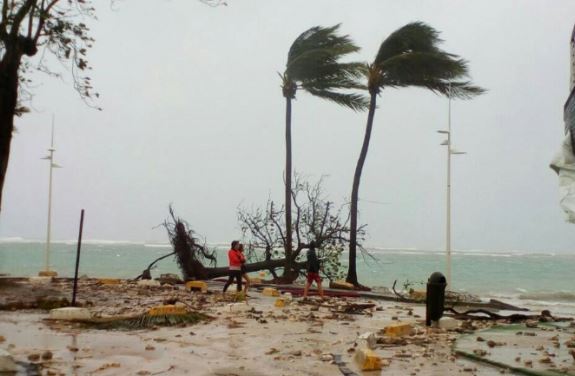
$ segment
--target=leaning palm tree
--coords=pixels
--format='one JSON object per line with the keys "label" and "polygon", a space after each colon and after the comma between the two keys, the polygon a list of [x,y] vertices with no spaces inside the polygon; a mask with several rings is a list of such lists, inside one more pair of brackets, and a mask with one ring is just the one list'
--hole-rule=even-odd
{"label": "leaning palm tree", "polygon": [[373,123],[377,97],[383,88],[398,88],[412,86],[422,87],[438,94],[467,99],[485,92],[482,88],[472,85],[466,78],[468,74],[467,62],[455,55],[446,52],[437,47],[440,43],[439,34],[435,29],[421,22],[413,22],[397,30],[382,42],[374,61],[366,68],[367,86],[370,96],[369,109],[365,134],[362,147],[355,171],[353,182],[351,198],[351,227],[349,251],[349,265],[346,281],[359,287],[356,269],[358,194],[362,170],[367,155]]}
{"label": "leaning palm tree", "polygon": [[330,27],[313,27],[301,34],[294,42],[289,50],[286,68],[282,76],[282,89],[283,95],[286,99],[286,126],[285,130],[286,150],[285,185],[285,213],[286,231],[284,235],[284,245],[286,256],[285,276],[289,276],[293,262],[292,255],[292,171],[291,118],[291,104],[296,95],[297,90],[301,89],[315,96],[329,100],[357,111],[367,108],[367,99],[362,95],[355,93],[349,93],[341,90],[361,88],[356,80],[362,76],[362,72],[365,66],[359,63],[342,63],[339,59],[359,50],[347,35],[341,36],[337,34],[340,24]]}

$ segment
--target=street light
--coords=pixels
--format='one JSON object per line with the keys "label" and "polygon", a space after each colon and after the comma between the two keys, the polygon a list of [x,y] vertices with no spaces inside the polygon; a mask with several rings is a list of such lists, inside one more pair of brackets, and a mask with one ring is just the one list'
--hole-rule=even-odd
{"label": "street light", "polygon": [[50,253],[51,231],[51,218],[52,196],[52,176],[53,168],[60,168],[62,167],[54,162],[54,117],[52,115],[51,147],[47,150],[49,151],[49,155],[41,159],[47,160],[50,162],[49,177],[48,204],[47,232],[46,240],[45,255],[45,266],[44,270],[39,272],[39,276],[48,277],[57,277],[57,272],[50,269]]}
{"label": "street light", "polygon": [[447,264],[446,268],[447,280],[447,284],[452,291],[453,289],[451,274],[451,155],[459,155],[466,154],[465,152],[459,151],[452,147],[451,134],[451,86],[450,86],[448,95],[449,99],[448,122],[448,130],[437,130],[438,133],[447,135],[447,139],[439,145],[447,146],[447,173],[446,196],[446,252]]}

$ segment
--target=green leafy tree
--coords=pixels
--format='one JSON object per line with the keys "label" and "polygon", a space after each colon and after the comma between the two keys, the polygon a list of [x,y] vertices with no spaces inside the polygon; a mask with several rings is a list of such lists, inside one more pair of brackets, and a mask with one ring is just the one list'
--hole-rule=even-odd
{"label": "green leafy tree", "polygon": [[[1,0],[0,5],[1,9],[0,30],[0,205],[9,160],[11,140],[14,128],[14,117],[28,111],[22,103],[29,99],[32,70],[38,71],[53,76],[58,76],[62,74],[48,67],[50,59],[54,58],[62,63],[73,77],[75,88],[83,99],[88,100],[98,95],[93,90],[90,79],[86,74],[90,68],[86,59],[87,49],[92,46],[93,40],[89,35],[89,31],[84,19],[94,17],[94,10],[89,0]],[[32,60],[36,55],[38,59]]]}
{"label": "green leafy tree", "polygon": [[339,61],[344,57],[359,50],[347,35],[341,36],[337,34],[340,25],[329,27],[313,27],[301,34],[293,43],[289,51],[286,68],[282,76],[282,91],[286,101],[286,121],[285,134],[286,150],[285,183],[285,222],[286,226],[284,246],[286,257],[286,263],[284,271],[285,276],[290,274],[295,261],[292,245],[293,240],[292,217],[292,155],[291,124],[292,100],[296,98],[296,94],[299,89],[303,90],[312,95],[329,100],[357,111],[365,109],[367,105],[366,99],[361,94],[345,92],[346,90],[361,88],[357,81],[362,74],[363,64],[351,62],[347,63]]}
{"label": "green leafy tree", "polygon": [[367,87],[370,97],[367,123],[362,147],[354,175],[351,198],[351,228],[349,248],[349,266],[346,281],[359,287],[356,268],[358,197],[361,176],[369,146],[376,107],[376,100],[382,89],[389,88],[399,88],[412,86],[425,88],[435,93],[463,99],[467,99],[485,92],[482,88],[472,85],[470,81],[466,79],[468,72],[467,62],[457,56],[446,52],[438,47],[441,42],[438,31],[421,22],[414,22],[404,26],[394,32],[382,42],[374,61],[366,68]]}

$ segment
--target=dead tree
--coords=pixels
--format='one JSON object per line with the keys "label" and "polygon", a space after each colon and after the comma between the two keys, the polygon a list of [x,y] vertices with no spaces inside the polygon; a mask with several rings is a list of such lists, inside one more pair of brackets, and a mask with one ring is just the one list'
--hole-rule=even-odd
{"label": "dead tree", "polygon": [[[337,209],[333,202],[326,199],[322,188],[323,178],[314,184],[302,180],[300,176],[296,176],[292,196],[294,212],[292,226],[294,238],[292,242],[294,248],[291,253],[291,258],[287,259],[284,251],[287,244],[285,232],[285,224],[284,207],[276,204],[270,199],[266,204],[265,209],[248,210],[244,208],[238,208],[238,218],[244,237],[249,245],[249,259],[263,262],[274,276],[277,282],[292,283],[305,269],[305,255],[303,251],[309,248],[311,244],[315,244],[319,258],[323,260],[323,275],[330,279],[342,278],[343,272],[340,266],[340,256],[349,241],[349,212],[344,205]],[[293,273],[284,274],[278,279],[276,272],[278,260],[284,261],[283,268],[288,262]],[[360,240],[365,237],[365,226],[360,226],[358,235]]]}

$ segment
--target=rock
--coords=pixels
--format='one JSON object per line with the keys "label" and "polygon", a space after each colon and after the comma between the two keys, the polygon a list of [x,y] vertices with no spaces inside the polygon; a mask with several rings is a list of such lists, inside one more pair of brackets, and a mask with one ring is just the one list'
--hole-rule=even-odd
{"label": "rock", "polygon": [[538,327],[538,323],[537,321],[529,320],[525,323],[525,326],[528,328],[536,328]]}
{"label": "rock", "polygon": [[47,361],[51,360],[53,357],[53,353],[51,351],[47,350],[42,353],[41,358],[42,360]]}
{"label": "rock", "polygon": [[355,359],[359,366],[362,371],[369,371],[378,370],[382,368],[382,359],[376,353],[369,349],[358,349],[355,353]]}
{"label": "rock", "polygon": [[0,335],[0,343],[3,343],[5,341],[5,337]]}
{"label": "rock", "polygon": [[487,342],[487,346],[491,348],[498,346],[502,346],[505,344],[501,342],[492,341],[494,340],[490,340],[488,341]]}
{"label": "rock", "polygon": [[552,363],[552,362],[551,358],[547,356],[547,357],[542,358],[538,361],[541,363],[546,364]]}
{"label": "rock", "polygon": [[279,350],[275,348],[270,348],[269,350],[264,353],[267,355],[269,355],[274,354],[279,352]]}
{"label": "rock", "polygon": [[92,318],[92,314],[89,310],[85,308],[73,307],[66,307],[60,308],[50,310],[50,319],[57,320],[71,320],[69,321],[78,320],[87,320]]}
{"label": "rock", "polygon": [[570,350],[569,352],[570,354],[573,358],[575,361],[575,350]]}
{"label": "rock", "polygon": [[[575,348],[575,340],[571,339],[573,340],[570,340],[565,342],[565,346],[568,348]],[[1,339],[0,342],[2,342]]]}
{"label": "rock", "polygon": [[18,368],[17,365],[14,360],[10,353],[9,354],[6,350],[0,349],[0,374],[4,374],[5,373],[9,374],[17,372]]}
{"label": "rock", "polygon": [[374,333],[370,332],[368,332],[361,334],[358,338],[358,344],[363,348],[373,349],[375,348],[377,343],[377,339]]}
{"label": "rock", "polygon": [[147,345],[145,348],[145,350],[150,351],[151,351],[155,350],[155,347],[151,345]]}
{"label": "rock", "polygon": [[330,362],[334,359],[332,354],[326,353],[322,353],[320,357],[320,360],[326,362]]}
{"label": "rock", "polygon": [[478,336],[476,340],[479,342],[484,342],[485,340],[485,339],[479,336]]}
{"label": "rock", "polygon": [[119,285],[121,284],[121,280],[117,278],[100,278],[102,279],[98,279],[97,283],[100,285]]}
{"label": "rock", "polygon": [[32,362],[36,362],[40,360],[40,354],[34,353],[29,355],[28,355],[27,359],[31,361]]}
{"label": "rock", "polygon": [[300,350],[295,350],[297,351],[293,351],[289,353],[289,355],[296,356],[302,356],[302,351]]}
{"label": "rock", "polygon": [[406,322],[397,322],[399,323],[389,325],[384,328],[384,335],[388,336],[389,337],[399,337],[404,336],[410,334],[413,328],[411,324]]}
{"label": "rock", "polygon": [[476,356],[477,355],[481,357],[485,357],[483,356],[487,355],[487,351],[482,349],[477,349],[473,350],[473,352]]}
{"label": "rock", "polygon": [[282,298],[277,298],[274,304],[274,306],[278,308],[282,308],[286,306],[286,299]]}

